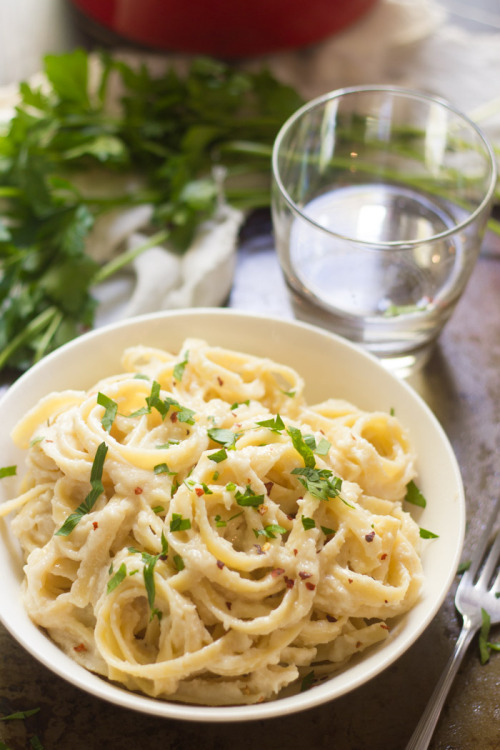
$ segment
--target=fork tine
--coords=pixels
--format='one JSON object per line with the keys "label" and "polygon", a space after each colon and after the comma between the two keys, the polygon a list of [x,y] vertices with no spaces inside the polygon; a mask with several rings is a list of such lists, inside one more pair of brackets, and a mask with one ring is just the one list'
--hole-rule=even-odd
{"label": "fork tine", "polygon": [[494,572],[497,566],[500,554],[500,535],[498,532],[490,550],[484,566],[478,579],[477,583],[479,587],[483,589],[487,587]]}
{"label": "fork tine", "polygon": [[492,512],[487,522],[480,541],[475,550],[473,559],[469,568],[462,577],[462,581],[464,582],[464,586],[468,583],[472,582],[476,575],[488,545],[490,539],[492,528],[493,530],[500,508],[500,496],[496,501]]}

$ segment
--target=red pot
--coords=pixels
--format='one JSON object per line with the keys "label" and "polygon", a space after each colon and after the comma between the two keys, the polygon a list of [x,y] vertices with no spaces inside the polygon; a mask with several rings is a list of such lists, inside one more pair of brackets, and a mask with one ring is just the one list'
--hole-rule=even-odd
{"label": "red pot", "polygon": [[70,1],[89,18],[128,41],[158,49],[230,58],[250,56],[307,46],[333,34],[358,19],[374,5],[376,0],[183,0],[83,0]]}

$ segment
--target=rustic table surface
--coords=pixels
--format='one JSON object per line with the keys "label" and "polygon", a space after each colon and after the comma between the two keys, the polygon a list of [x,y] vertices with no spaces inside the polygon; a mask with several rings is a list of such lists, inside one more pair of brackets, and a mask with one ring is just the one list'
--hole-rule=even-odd
{"label": "rustic table surface", "polygon": [[[331,703],[299,714],[253,723],[223,725],[183,723],[137,714],[95,699],[57,677],[28,654],[0,624],[0,717],[14,711],[40,707],[40,712],[24,721],[0,722],[0,747],[16,750],[33,747],[29,739],[36,734],[45,750],[85,750],[89,748],[187,750],[233,750],[297,750],[301,748],[347,750],[403,750],[451,653],[461,624],[453,605],[454,585],[434,620],[421,637],[393,666],[364,686]],[[469,285],[426,368],[410,381],[432,408],[451,441],[461,468],[466,493],[468,521],[463,559],[468,558],[482,530],[491,504],[500,492],[500,239],[488,234]],[[479,664],[477,640],[468,652],[451,691],[430,747],[434,750],[498,750],[500,746],[500,656],[494,655],[486,666]],[[263,213],[255,217],[242,233],[234,285],[229,304],[235,308],[291,316],[273,246],[269,216]],[[55,36],[52,45],[55,51],[64,47]],[[0,68],[2,84],[9,72]],[[52,44],[39,30],[44,45]],[[74,39],[71,29],[63,40]],[[500,635],[498,628],[492,635],[498,639]],[[10,76],[17,79],[18,69]]]}

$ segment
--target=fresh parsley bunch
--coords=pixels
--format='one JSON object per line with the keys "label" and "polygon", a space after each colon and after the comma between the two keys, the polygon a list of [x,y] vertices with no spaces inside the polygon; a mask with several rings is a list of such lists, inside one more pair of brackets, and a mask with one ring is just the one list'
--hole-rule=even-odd
{"label": "fresh parsley bunch", "polygon": [[[211,59],[195,59],[185,76],[170,68],[161,77],[154,77],[144,65],[136,70],[124,62],[102,54],[96,81],[91,81],[89,57],[83,50],[44,58],[44,73],[49,86],[37,88],[23,82],[20,87],[21,101],[6,131],[0,138],[0,368],[22,369],[93,325],[95,306],[91,287],[130,260],[126,255],[101,268],[86,252],[85,241],[98,215],[112,208],[131,206],[146,202],[155,207],[151,231],[161,230],[154,242],[168,240],[182,252],[189,244],[199,223],[214,213],[220,189],[214,176],[214,166],[224,166],[226,200],[237,208],[248,209],[269,204],[269,167],[272,144],[280,125],[301,103],[296,93],[273,78],[266,70],[248,74]],[[137,189],[122,189],[105,196],[84,194],[77,177],[86,171],[97,181],[101,172],[137,176]],[[118,81],[121,94],[119,107],[110,108],[111,88]]]}

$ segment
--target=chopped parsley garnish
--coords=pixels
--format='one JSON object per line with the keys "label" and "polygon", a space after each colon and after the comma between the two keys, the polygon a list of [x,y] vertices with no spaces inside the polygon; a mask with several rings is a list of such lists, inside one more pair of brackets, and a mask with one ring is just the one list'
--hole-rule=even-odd
{"label": "chopped parsley garnish", "polygon": [[244,405],[248,406],[250,402],[250,400],[248,399],[242,402],[234,402],[230,407],[231,411],[232,411],[238,408],[239,406]]}
{"label": "chopped parsley garnish", "polygon": [[461,575],[469,569],[471,565],[472,560],[465,560],[458,565],[457,570],[457,575]]}
{"label": "chopped parsley garnish", "polygon": [[316,527],[316,524],[314,519],[303,515],[302,514],[301,519],[304,530],[309,530]]}
{"label": "chopped parsley garnish", "polygon": [[177,473],[170,470],[168,466],[167,463],[163,462],[154,466],[153,470],[155,475],[163,474],[174,475]]}
{"label": "chopped parsley garnish", "polygon": [[184,352],[184,359],[176,364],[173,370],[173,375],[176,380],[181,381],[184,373],[185,368],[188,363],[189,351]]}
{"label": "chopped parsley garnish", "polygon": [[97,403],[105,408],[105,412],[101,420],[102,427],[108,432],[110,431],[118,410],[118,403],[100,391],[97,395]]}
{"label": "chopped parsley garnish", "polygon": [[426,539],[430,539],[437,538],[440,536],[430,531],[425,529],[421,527],[420,526],[419,533],[421,538]]}
{"label": "chopped parsley garnish", "polygon": [[313,449],[316,454],[322,456],[327,455],[331,446],[330,442],[324,438],[321,438],[315,449]]}
{"label": "chopped parsley garnish", "polygon": [[244,493],[238,490],[235,494],[235,498],[238,505],[245,507],[257,507],[262,504],[263,504],[265,497],[263,494],[259,495],[256,494],[248,484]]}
{"label": "chopped parsley garnish", "polygon": [[208,455],[209,459],[217,463],[219,463],[227,459],[227,453],[225,449],[226,448],[221,448],[221,449],[212,453]]}
{"label": "chopped parsley garnish", "polygon": [[122,563],[119,568],[117,572],[111,577],[107,584],[107,592],[108,594],[112,592],[125,578],[127,574],[127,571],[125,563]]}
{"label": "chopped parsley garnish", "polygon": [[162,400],[160,396],[161,387],[157,381],[153,381],[151,389],[150,395],[145,398],[147,406],[137,410],[128,416],[135,417],[151,413],[152,409],[156,409],[165,420],[171,408],[175,413],[178,421],[192,425],[194,424],[194,411],[181,405],[178,401],[168,396]]}
{"label": "chopped parsley garnish", "polygon": [[306,442],[302,435],[301,431],[297,428],[289,425],[287,432],[291,438],[293,445],[296,450],[302,457],[304,461],[305,467],[312,468],[315,466],[315,460],[313,452],[311,448]]}
{"label": "chopped parsley garnish", "polygon": [[242,515],[244,511],[241,511],[233,515],[226,521],[218,514],[219,515],[216,515],[214,519],[216,527],[226,527],[229,522]]}
{"label": "chopped parsley garnish", "polygon": [[127,548],[132,553],[140,554],[143,562],[143,577],[150,609],[151,613],[150,619],[156,616],[161,620],[161,612],[154,607],[155,595],[154,569],[156,564],[159,559],[164,559],[168,554],[168,543],[163,533],[161,534],[162,552],[154,556],[146,552],[142,552],[132,547]]}
{"label": "chopped parsley garnish", "polygon": [[321,525],[321,529],[325,535],[326,536],[332,536],[336,533],[334,529]]}
{"label": "chopped parsley garnish", "polygon": [[301,682],[300,691],[301,692],[303,692],[311,688],[314,682],[315,678],[315,676],[314,671],[312,671],[305,675]]}
{"label": "chopped parsley garnish", "polygon": [[267,420],[256,422],[257,425],[263,427],[267,428],[271,431],[276,433],[280,433],[285,429],[285,425],[280,415],[278,413],[275,417]]}
{"label": "chopped parsley garnish", "polygon": [[183,559],[180,555],[176,554],[173,559],[176,568],[178,572],[184,570],[185,566]]}
{"label": "chopped parsley garnish", "polygon": [[226,448],[234,448],[236,441],[240,435],[228,429],[218,428],[212,428],[207,431],[208,437],[215,442],[222,445]]}
{"label": "chopped parsley garnish", "polygon": [[160,444],[156,446],[157,451],[158,450],[164,449],[168,449],[173,445],[177,445],[181,442],[180,441],[176,439],[169,439],[166,443]]}
{"label": "chopped parsley garnish", "polygon": [[276,538],[276,534],[283,534],[288,533],[286,529],[278,524],[267,524],[264,528],[260,529],[252,529],[257,539],[261,535],[272,539]]}
{"label": "chopped parsley garnish", "polygon": [[163,512],[165,510],[164,506],[160,505],[153,507],[152,510],[155,514],[159,514]]}
{"label": "chopped parsley garnish", "polygon": [[235,484],[232,482],[228,482],[226,485],[225,489],[230,492],[232,492],[236,490],[236,484]]}
{"label": "chopped parsley garnish", "polygon": [[3,478],[10,476],[15,476],[17,472],[17,466],[15,465],[9,465],[11,466],[7,466],[0,468],[0,479]]}
{"label": "chopped parsley garnish", "polygon": [[170,522],[170,531],[175,532],[187,530],[191,528],[191,523],[190,519],[182,517],[182,514],[172,513],[172,518]]}
{"label": "chopped parsley garnish", "polygon": [[295,397],[296,393],[296,392],[292,390],[290,391],[281,390],[282,393],[288,397],[292,398]]}
{"label": "chopped parsley garnish", "polygon": [[69,515],[59,530],[54,534],[62,536],[67,536],[72,532],[83,516],[91,512],[100,495],[105,491],[102,482],[102,475],[105,457],[109,448],[103,441],[98,447],[95,455],[91,471],[90,482],[92,488],[84,500],[70,516]]}
{"label": "chopped parsley garnish", "polygon": [[320,469],[305,467],[293,469],[291,473],[298,476],[299,480],[303,485],[313,496],[323,500],[327,500],[340,496],[340,498],[345,504],[350,505],[340,495],[342,484],[342,479],[333,475],[332,471],[327,469]]}
{"label": "chopped parsley garnish", "polygon": [[413,480],[411,480],[408,484],[406,488],[406,494],[404,499],[408,502],[412,504],[420,507],[425,508],[427,503],[425,498]]}

